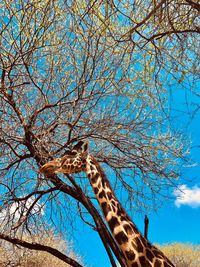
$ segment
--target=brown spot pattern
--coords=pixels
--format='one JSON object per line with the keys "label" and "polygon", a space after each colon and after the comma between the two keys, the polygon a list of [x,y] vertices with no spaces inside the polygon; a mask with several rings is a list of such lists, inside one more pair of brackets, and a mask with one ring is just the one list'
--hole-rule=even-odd
{"label": "brown spot pattern", "polygon": [[99,194],[98,196],[100,199],[105,198],[106,198],[106,195],[104,191],[102,190]]}
{"label": "brown spot pattern", "polygon": [[137,246],[137,251],[139,252],[143,252],[144,247],[143,246],[139,238],[137,236],[135,239],[135,242]]}
{"label": "brown spot pattern", "polygon": [[99,189],[97,187],[93,187],[93,188],[95,195],[99,192]]}
{"label": "brown spot pattern", "polygon": [[162,264],[160,260],[156,259],[154,266],[155,267],[162,267]]}
{"label": "brown spot pattern", "polygon": [[112,232],[114,231],[115,227],[120,225],[119,221],[118,221],[117,217],[113,216],[108,222],[108,224]]}
{"label": "brown spot pattern", "polygon": [[91,183],[94,184],[96,183],[99,177],[99,174],[97,173],[92,176],[92,174],[91,174],[90,178],[88,173],[88,176],[90,179],[91,177]]}
{"label": "brown spot pattern", "polygon": [[151,266],[149,262],[145,257],[146,256],[141,256],[139,257],[139,261],[141,265],[142,266],[147,267],[151,267]]}
{"label": "brown spot pattern", "polygon": [[124,227],[124,229],[128,235],[133,233],[133,231],[130,225],[126,224],[122,227]]}
{"label": "brown spot pattern", "polygon": [[132,262],[131,267],[138,267],[138,266],[137,262],[133,263]]}
{"label": "brown spot pattern", "polygon": [[105,216],[107,215],[110,210],[111,212],[110,206],[106,203],[108,202],[103,202],[100,204],[102,209]]}
{"label": "brown spot pattern", "polygon": [[146,249],[146,255],[149,260],[152,261],[154,257],[153,253],[148,249]]}
{"label": "brown spot pattern", "polygon": [[107,192],[107,196],[110,201],[113,197],[113,196],[112,192]]}
{"label": "brown spot pattern", "polygon": [[121,231],[122,232],[117,233],[115,236],[115,238],[119,245],[121,245],[127,242],[128,242],[128,238],[126,234],[125,233]]}
{"label": "brown spot pattern", "polygon": [[125,251],[125,256],[126,254],[127,259],[133,261],[135,258],[135,253],[132,251]]}

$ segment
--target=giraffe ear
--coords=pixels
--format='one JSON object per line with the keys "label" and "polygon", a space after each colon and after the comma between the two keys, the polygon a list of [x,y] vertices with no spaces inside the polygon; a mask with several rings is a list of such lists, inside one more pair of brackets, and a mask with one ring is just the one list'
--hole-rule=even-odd
{"label": "giraffe ear", "polygon": [[83,152],[88,152],[88,141],[86,141],[88,140],[84,141],[83,148]]}
{"label": "giraffe ear", "polygon": [[84,153],[88,151],[88,141],[80,141],[73,147],[72,151],[75,151],[80,153]]}

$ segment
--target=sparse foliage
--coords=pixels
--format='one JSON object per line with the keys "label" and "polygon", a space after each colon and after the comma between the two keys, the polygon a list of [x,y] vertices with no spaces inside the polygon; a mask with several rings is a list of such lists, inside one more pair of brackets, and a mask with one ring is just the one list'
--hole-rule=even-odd
{"label": "sparse foliage", "polygon": [[[5,241],[1,241],[0,246],[0,266],[27,267],[36,267],[40,266],[43,267],[47,267],[51,266],[54,267],[59,266],[64,267],[71,266],[62,261],[46,252],[27,249],[28,248],[23,248],[19,246],[17,247],[12,244]],[[31,242],[36,242],[51,247],[58,249],[60,251],[65,252],[68,256],[77,260],[80,262],[82,261],[80,257],[74,254],[71,246],[70,246],[63,240],[59,237],[54,235],[50,232],[49,232],[48,236],[44,237],[45,236],[31,236],[33,237],[27,236],[25,239],[26,241]]]}
{"label": "sparse foliage", "polygon": [[198,245],[187,244],[181,243],[173,243],[175,244],[170,244],[161,246],[162,251],[166,254],[175,265],[177,267],[198,267],[200,264],[200,246]]}

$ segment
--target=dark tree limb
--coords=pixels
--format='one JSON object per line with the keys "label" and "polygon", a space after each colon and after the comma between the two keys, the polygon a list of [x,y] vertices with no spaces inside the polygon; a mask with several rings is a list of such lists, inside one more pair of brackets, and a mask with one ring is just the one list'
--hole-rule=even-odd
{"label": "dark tree limb", "polygon": [[165,3],[168,1],[165,0],[163,0],[155,6],[149,13],[141,22],[137,23],[137,25],[129,30],[128,32],[124,34],[121,38],[124,38],[126,36],[131,36],[136,30],[150,19],[152,15],[154,15],[157,10]]}
{"label": "dark tree limb", "polygon": [[2,239],[11,243],[15,245],[19,245],[26,248],[33,250],[43,251],[47,252],[52,255],[56,257],[70,265],[74,267],[83,267],[78,262],[71,258],[67,256],[58,250],[54,248],[44,245],[37,243],[32,243],[16,238],[12,238],[4,234],[0,233],[0,239]]}
{"label": "dark tree limb", "polygon": [[195,9],[200,12],[200,4],[199,4],[195,2],[190,0],[187,0],[185,1]]}
{"label": "dark tree limb", "polygon": [[148,238],[148,232],[149,220],[147,216],[148,215],[145,215],[144,224],[144,236],[147,240]]}

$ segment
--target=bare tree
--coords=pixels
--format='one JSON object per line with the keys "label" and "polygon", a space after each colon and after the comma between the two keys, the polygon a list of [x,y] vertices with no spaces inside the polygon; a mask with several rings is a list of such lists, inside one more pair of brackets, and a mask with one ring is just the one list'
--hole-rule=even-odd
{"label": "bare tree", "polygon": [[32,233],[48,230],[47,224],[49,220],[59,229],[73,227],[74,217],[78,216],[99,234],[113,266],[116,266],[112,252],[124,267],[123,257],[102,218],[99,208],[93,200],[93,195],[88,181],[82,176],[67,177],[54,175],[48,179],[39,174],[39,167],[52,158],[61,156],[78,140],[89,139],[91,152],[103,166],[107,174],[112,176],[111,182],[119,196],[123,194],[122,200],[127,207],[139,211],[155,208],[163,198],[168,196],[168,192],[176,183],[185,145],[178,134],[170,126],[166,87],[174,76],[174,83],[194,83],[197,76],[196,58],[197,53],[196,36],[199,30],[196,24],[198,5],[197,1],[137,1],[125,1],[56,1],[50,0],[34,1],[2,1],[1,6],[0,62],[1,66],[0,115],[0,143],[1,169],[0,181],[1,225],[10,240],[17,244],[16,240],[22,238],[24,233]]}
{"label": "bare tree", "polygon": [[198,244],[197,245],[181,243],[171,243],[173,244],[168,244],[160,246],[161,248],[177,267],[181,267],[185,266],[190,267],[195,267],[199,266],[200,260],[200,248]]}
{"label": "bare tree", "polygon": [[[42,267],[51,266],[59,266],[64,267],[73,266],[82,267],[77,261],[71,259],[71,257],[75,258],[81,262],[83,260],[79,256],[74,253],[72,247],[63,240],[58,236],[54,235],[49,231],[48,236],[42,235],[44,234],[38,235],[33,235],[30,237],[25,237],[26,240],[23,241],[15,238],[15,240],[1,233],[0,250],[0,262],[1,266],[9,266],[18,267],[16,266],[24,267],[28,266],[32,267],[37,266],[44,266]],[[12,246],[13,243],[19,246]],[[64,250],[65,254],[60,252]],[[56,256],[58,257],[52,257],[52,255]],[[6,239],[8,241],[2,241]],[[9,241],[10,243],[6,242]]]}

